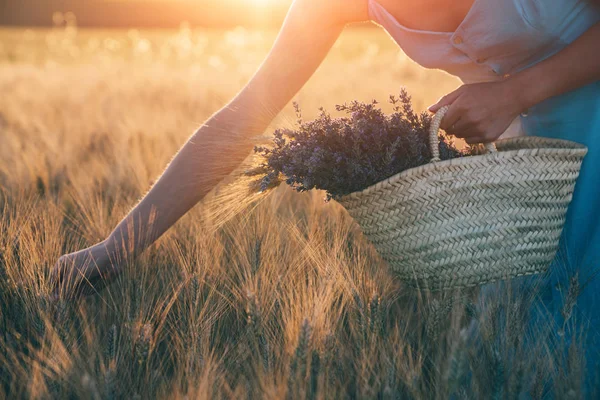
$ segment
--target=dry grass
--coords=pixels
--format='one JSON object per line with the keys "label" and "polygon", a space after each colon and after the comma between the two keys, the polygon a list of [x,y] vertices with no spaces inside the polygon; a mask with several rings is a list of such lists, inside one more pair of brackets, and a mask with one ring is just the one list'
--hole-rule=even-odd
{"label": "dry grass", "polygon": [[[102,240],[143,193],[196,126],[225,103],[244,84],[269,49],[274,32],[208,32],[183,29],[178,32],[77,31],[74,26],[46,31],[2,30],[0,38],[0,304],[0,398],[295,398],[516,398],[519,392],[540,399],[551,390],[560,398],[580,395],[580,350],[573,345],[566,358],[556,352],[552,325],[538,324],[539,333],[526,328],[529,301],[504,292],[482,307],[475,291],[438,295],[414,292],[393,279],[341,206],[322,203],[323,194],[297,194],[281,187],[254,208],[221,225],[207,207],[198,206],[135,262],[130,263],[117,283],[100,294],[77,303],[47,303],[49,269],[60,255]],[[321,104],[327,108],[349,99],[384,99],[404,84],[414,96],[419,110],[457,86],[458,82],[442,73],[422,70],[406,59],[380,30],[360,29],[345,33],[321,68],[297,97],[309,119]],[[293,110],[287,108],[272,126],[293,122]]]}

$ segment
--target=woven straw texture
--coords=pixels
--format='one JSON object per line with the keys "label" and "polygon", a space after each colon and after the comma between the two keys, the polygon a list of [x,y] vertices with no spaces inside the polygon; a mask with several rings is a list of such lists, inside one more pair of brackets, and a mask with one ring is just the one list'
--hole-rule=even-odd
{"label": "woven straw texture", "polygon": [[410,284],[424,289],[439,290],[475,286],[494,281],[543,272],[548,268],[556,253],[567,210],[586,150],[582,145],[573,142],[535,137],[525,137],[497,141],[495,147],[488,145],[486,154],[443,161],[439,161],[438,125],[447,109],[443,109],[433,118],[431,135],[433,160],[429,164],[400,173],[361,191],[337,199],[357,222],[394,273]]}

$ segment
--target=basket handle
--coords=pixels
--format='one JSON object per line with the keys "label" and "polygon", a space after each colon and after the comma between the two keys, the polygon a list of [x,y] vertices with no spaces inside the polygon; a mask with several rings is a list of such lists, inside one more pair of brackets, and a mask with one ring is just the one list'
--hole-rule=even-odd
{"label": "basket handle", "polygon": [[[430,127],[430,133],[429,142],[432,155],[430,162],[436,162],[440,161],[439,146],[439,136],[438,136],[442,120],[449,108],[449,106],[444,106],[438,110],[432,119]],[[493,153],[498,152],[494,143],[485,143],[486,153]]]}

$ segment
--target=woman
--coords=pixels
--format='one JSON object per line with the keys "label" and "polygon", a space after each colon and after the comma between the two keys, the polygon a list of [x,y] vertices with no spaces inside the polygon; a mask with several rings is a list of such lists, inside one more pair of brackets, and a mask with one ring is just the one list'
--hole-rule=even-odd
{"label": "woman", "polygon": [[[262,132],[310,77],[322,61],[347,23],[375,20],[385,28],[409,56],[425,67],[443,69],[461,78],[466,84],[443,98],[429,110],[434,111],[445,105],[451,105],[441,125],[445,130],[472,143],[494,141],[519,117],[525,134],[566,139],[585,144],[590,149],[580,175],[562,239],[562,254],[556,258],[567,262],[552,268],[553,291],[559,290],[560,271],[573,275],[576,270],[581,277],[591,276],[594,266],[600,264],[600,184],[600,112],[600,10],[593,0],[407,0],[295,0],[271,52],[249,83],[229,104],[210,118],[184,145],[149,192],[104,241],[84,250],[61,257],[53,270],[57,294],[73,294],[85,287],[99,287],[113,279],[119,272],[119,260],[139,254],[159,237],[241,162],[252,149],[251,136]],[[591,319],[591,325],[600,326],[597,313],[591,313],[600,284],[593,280],[583,292],[579,304],[582,317]]]}

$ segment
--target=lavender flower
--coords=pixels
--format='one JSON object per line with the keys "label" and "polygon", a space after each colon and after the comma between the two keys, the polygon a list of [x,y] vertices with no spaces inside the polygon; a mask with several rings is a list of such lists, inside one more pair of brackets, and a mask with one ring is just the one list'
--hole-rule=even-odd
{"label": "lavender flower", "polygon": [[[394,105],[394,113],[385,115],[376,102],[364,103],[356,101],[336,106],[337,111],[346,112],[346,117],[334,118],[321,107],[319,118],[304,123],[298,106],[294,103],[298,119],[296,129],[279,129],[274,132],[273,147],[256,147],[255,152],[263,156],[265,161],[257,170],[261,177],[260,190],[265,190],[280,183],[282,175],[286,183],[299,192],[315,189],[326,190],[329,198],[341,196],[362,190],[402,171],[428,163],[432,156],[428,142],[428,134],[431,118],[427,113],[417,114],[413,111],[410,96],[403,89],[399,97],[390,96],[390,103]],[[456,149],[448,137],[440,134],[440,154],[442,160],[468,155]]]}

